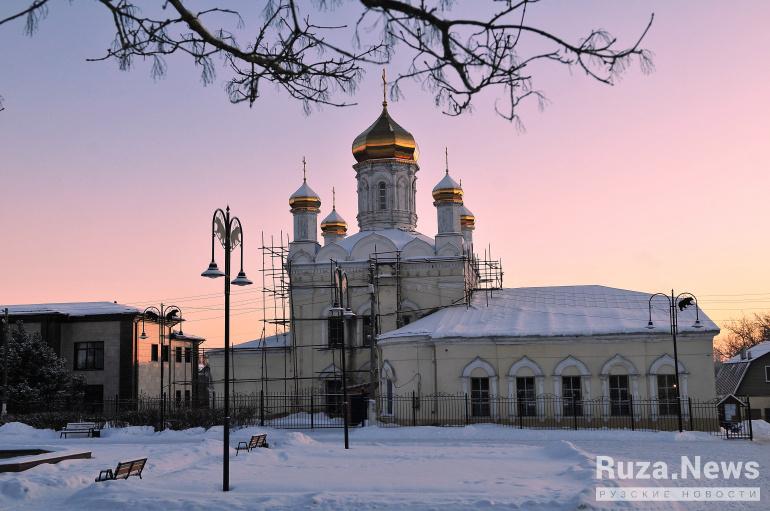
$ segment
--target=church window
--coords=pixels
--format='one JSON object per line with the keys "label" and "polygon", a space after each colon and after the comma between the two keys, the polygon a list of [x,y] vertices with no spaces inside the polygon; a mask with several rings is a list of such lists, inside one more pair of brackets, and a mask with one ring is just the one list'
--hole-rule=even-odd
{"label": "church window", "polygon": [[378,200],[379,210],[383,210],[387,209],[387,187],[385,182],[380,182],[378,186]]}
{"label": "church window", "polygon": [[330,317],[328,320],[328,345],[330,348],[334,348],[343,346],[344,338],[344,326],[343,319],[339,317]]}
{"label": "church window", "polygon": [[521,416],[536,416],[536,410],[535,377],[516,377],[516,393],[518,413]]}
{"label": "church window", "polygon": [[490,392],[489,377],[471,377],[471,411],[473,417],[486,417],[490,416]]}
{"label": "church window", "polygon": [[581,376],[563,376],[562,381],[563,411],[564,415],[583,415],[582,403]]}
{"label": "church window", "polygon": [[627,416],[630,412],[629,389],[629,379],[628,375],[609,375],[610,411],[612,416]]}
{"label": "church window", "polygon": [[662,374],[657,376],[657,383],[659,406],[659,415],[677,415],[676,388],[675,375],[671,374]]}

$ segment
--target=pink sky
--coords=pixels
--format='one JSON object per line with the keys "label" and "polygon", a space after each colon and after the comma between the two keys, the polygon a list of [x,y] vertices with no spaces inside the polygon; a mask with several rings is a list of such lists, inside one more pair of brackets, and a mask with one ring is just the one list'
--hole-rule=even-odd
{"label": "pink sky", "polygon": [[[415,87],[389,109],[396,120],[415,135],[421,149],[418,195],[419,231],[432,236],[437,226],[430,191],[443,172],[443,148],[448,145],[452,175],[463,180],[466,204],[477,216],[476,244],[492,244],[493,255],[503,258],[506,286],[596,284],[646,291],[685,290],[698,294],[703,308],[718,324],[747,313],[770,309],[770,243],[765,224],[770,215],[770,150],[767,48],[770,44],[769,3],[678,2],[548,4],[538,16],[569,35],[600,26],[630,39],[641,30],[650,11],[657,17],[646,44],[655,54],[656,71],[648,76],[632,70],[616,87],[603,86],[560,68],[544,68],[536,83],[552,102],[542,114],[531,106],[523,111],[527,132],[520,133],[492,112],[493,97],[480,98],[472,115],[449,119],[433,107],[432,98]],[[268,88],[253,108],[229,105],[223,90],[224,72],[213,87],[203,88],[189,63],[171,58],[168,77],[153,83],[146,65],[121,74],[114,63],[85,63],[112,40],[101,10],[94,5],[55,6],[34,39],[23,36],[21,24],[0,29],[0,90],[8,108],[0,114],[0,218],[6,229],[0,257],[0,303],[111,300],[142,306],[164,302],[182,306],[189,320],[186,331],[208,337],[210,347],[223,343],[220,283],[199,277],[209,260],[210,217],[214,209],[228,204],[243,221],[247,248],[246,271],[257,282],[261,260],[257,250],[260,231],[277,236],[292,226],[287,197],[301,184],[301,156],[307,156],[309,184],[323,197],[322,217],[330,210],[332,185],[337,189],[337,208],[355,231],[356,199],[350,142],[379,115],[379,69],[371,69],[355,99],[360,106],[344,109],[325,108],[308,117],[282,93]],[[233,342],[256,338],[261,333],[260,290],[254,285],[234,297]],[[390,75],[402,64],[397,58]]]}

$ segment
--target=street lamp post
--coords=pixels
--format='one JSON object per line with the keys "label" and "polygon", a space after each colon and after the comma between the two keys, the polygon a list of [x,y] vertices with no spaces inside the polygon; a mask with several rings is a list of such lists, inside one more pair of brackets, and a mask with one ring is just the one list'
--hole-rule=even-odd
{"label": "street lamp post", "polygon": [[677,341],[678,325],[678,313],[695,303],[696,320],[692,328],[702,328],[699,318],[699,311],[697,299],[692,293],[686,292],[681,293],[675,296],[673,290],[671,290],[671,295],[659,292],[651,295],[648,303],[649,319],[647,329],[653,329],[654,325],[652,319],[652,300],[657,296],[666,298],[669,306],[669,320],[673,343],[674,359],[675,385],[675,394],[677,406],[677,410],[678,428],[679,432],[683,431],[682,413],[680,387]]}
{"label": "street lamp post", "polygon": [[[158,323],[159,329],[159,342],[160,382],[160,429],[165,430],[165,410],[166,406],[164,376],[164,362],[163,358],[166,327],[170,327],[183,321],[181,309],[175,305],[164,305],[162,302],[159,307],[151,306],[145,308],[142,314],[142,332],[139,339],[147,339],[145,328],[145,321],[147,318]],[[171,365],[171,355],[170,342],[169,340],[168,358],[169,366]],[[168,384],[169,392],[171,388],[171,372],[169,367]]]}
{"label": "street lamp post", "polygon": [[337,298],[330,312],[343,320],[343,328],[341,352],[343,407],[344,443],[345,449],[349,449],[349,412],[350,408],[348,399],[347,390],[346,351],[346,339],[347,321],[356,317],[350,306],[348,282],[347,274],[343,271],[341,267],[337,266],[335,270],[335,294]]}
{"label": "street lamp post", "polygon": [[[230,297],[230,285],[244,286],[252,284],[243,270],[243,231],[241,223],[238,217],[231,217],[229,206],[224,211],[219,208],[215,211],[212,220],[211,249],[211,261],[207,269],[200,275],[204,277],[213,278],[225,277],[224,288],[224,305],[225,309],[224,330],[224,406],[223,459],[223,491],[229,491],[229,432],[230,420],[229,399],[230,341],[229,337]],[[231,271],[231,251],[240,244],[240,271],[234,280],[230,281]],[[225,258],[225,271],[223,272],[219,269],[215,261],[215,238],[218,238],[224,250]]]}
{"label": "street lamp post", "polygon": [[5,330],[4,341],[3,380],[2,405],[0,412],[0,416],[5,417],[7,414],[8,386],[8,351],[10,344],[10,326],[9,309],[5,307],[2,322]]}

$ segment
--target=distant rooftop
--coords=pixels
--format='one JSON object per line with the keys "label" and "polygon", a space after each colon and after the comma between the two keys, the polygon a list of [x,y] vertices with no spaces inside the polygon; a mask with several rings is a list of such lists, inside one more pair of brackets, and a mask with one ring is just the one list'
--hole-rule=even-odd
{"label": "distant rooftop", "polygon": [[735,394],[738,390],[743,379],[747,373],[751,363],[770,352],[770,341],[764,341],[744,351],[745,358],[739,353],[724,362],[720,367],[716,377],[716,385],[717,395],[722,395]]}
{"label": "distant rooftop", "polygon": [[[252,351],[256,351],[264,349],[274,349],[285,348],[291,345],[291,332],[287,332],[269,336],[263,339],[257,339],[235,344],[231,346],[231,350]],[[207,350],[207,355],[220,354],[224,351],[223,348],[216,348]]]}
{"label": "distant rooftop", "polygon": [[755,359],[770,352],[770,341],[765,341],[745,350],[745,358],[742,358],[741,353],[739,353],[724,362],[729,364],[736,363],[744,363]]}
{"label": "distant rooftop", "polygon": [[8,307],[10,316],[37,315],[51,315],[56,314],[75,317],[102,315],[127,314],[140,314],[139,310],[133,307],[112,302],[106,301],[99,302],[79,302],[57,303],[34,304],[12,305],[0,305],[0,310]]}

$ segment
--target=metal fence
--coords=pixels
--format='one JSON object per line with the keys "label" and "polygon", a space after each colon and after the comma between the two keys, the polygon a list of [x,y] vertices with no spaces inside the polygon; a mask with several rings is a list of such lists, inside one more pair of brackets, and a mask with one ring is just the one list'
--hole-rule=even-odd
{"label": "metal fence", "polygon": [[[680,400],[612,400],[605,398],[590,400],[576,400],[546,395],[528,400],[497,396],[472,397],[466,394],[413,395],[383,396],[377,406],[377,419],[372,425],[382,427],[437,426],[446,427],[488,423],[523,429],[562,429],[585,430],[618,429],[649,431],[676,431],[680,428],[689,431],[703,431],[726,438],[752,438],[749,398],[743,398],[732,404],[735,408],[728,414],[716,400],[702,401],[686,398]],[[211,396],[205,404],[149,397],[133,400],[110,399],[97,402],[58,400],[35,402],[9,403],[9,420],[19,420],[37,427],[62,428],[67,422],[88,421],[108,422],[114,425],[150,425],[160,428],[180,429],[221,425],[224,418],[224,400],[222,396]],[[342,428],[346,412],[351,426],[363,426],[367,421],[368,399],[361,395],[349,395],[347,405],[342,394],[309,391],[297,394],[268,394],[234,395],[230,397],[230,422],[233,427],[256,425],[290,429]]]}
{"label": "metal fence", "polygon": [[[223,424],[224,415],[224,397],[217,396],[209,398],[205,404],[187,401],[153,397],[144,397],[135,400],[107,399],[98,402],[72,399],[54,399],[37,402],[9,402],[9,415],[7,421],[17,420],[29,423],[34,426],[60,429],[69,422],[92,421],[106,423],[115,426],[135,426],[150,425],[158,429],[183,429],[193,427],[210,427]],[[349,403],[345,404],[342,393],[323,393],[315,391],[296,394],[272,394],[266,393],[231,396],[229,400],[230,424],[234,427],[259,425],[270,427],[292,429],[343,428],[344,423],[344,412],[349,409],[349,427],[364,426],[368,401],[361,396],[348,396]]]}
{"label": "metal fence", "polygon": [[460,426],[489,423],[524,429],[568,429],[581,430],[622,429],[648,431],[673,431],[682,430],[707,432],[727,438],[753,438],[749,415],[750,404],[748,398],[743,399],[745,404],[738,404],[736,414],[728,421],[717,400],[701,401],[683,397],[679,403],[675,400],[612,400],[605,398],[590,400],[578,400],[546,395],[529,400],[497,396],[473,397],[467,394],[445,395],[396,395],[382,398],[379,408],[379,425],[385,427],[426,426]]}
{"label": "metal fence", "polygon": [[[230,414],[241,424],[250,424],[289,429],[343,428],[345,411],[349,408],[349,427],[361,426],[365,424],[368,399],[361,396],[348,396],[349,404],[344,403],[343,394],[339,393],[306,392],[297,394],[278,394],[264,393],[249,395],[235,395],[230,398]],[[224,398],[218,397],[212,401],[212,408],[221,412],[224,407]]]}

